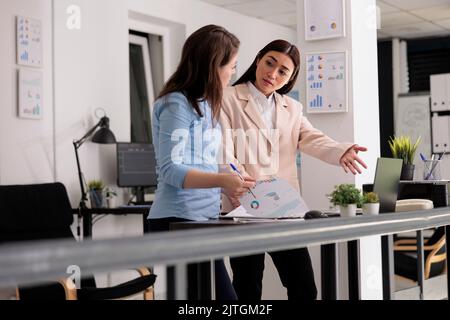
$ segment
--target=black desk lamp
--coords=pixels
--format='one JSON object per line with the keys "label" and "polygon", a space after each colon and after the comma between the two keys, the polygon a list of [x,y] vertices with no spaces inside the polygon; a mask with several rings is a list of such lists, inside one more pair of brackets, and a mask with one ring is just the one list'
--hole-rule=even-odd
{"label": "black desk lamp", "polygon": [[[105,114],[94,127],[93,127],[79,140],[73,141],[73,146],[74,146],[77,164],[79,181],[81,190],[81,198],[79,206],[79,210],[87,208],[86,203],[87,199],[87,195],[85,189],[83,176],[80,165],[78,150],[85,141],[93,134],[92,142],[102,144],[112,144],[116,143],[116,139],[113,133],[109,128],[109,119]],[[99,128],[100,128],[96,133],[95,131]]]}

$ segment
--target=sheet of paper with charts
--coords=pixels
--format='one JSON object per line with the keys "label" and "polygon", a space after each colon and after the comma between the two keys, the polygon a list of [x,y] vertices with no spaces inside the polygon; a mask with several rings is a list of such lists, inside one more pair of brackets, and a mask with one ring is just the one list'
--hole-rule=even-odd
{"label": "sheet of paper with charts", "polygon": [[249,192],[240,199],[242,206],[231,212],[226,216],[229,217],[262,218],[266,219],[295,218],[302,218],[308,210],[308,208],[305,202],[301,197],[298,191],[291,186],[286,180],[275,178],[276,179],[258,181],[252,191],[254,196]]}

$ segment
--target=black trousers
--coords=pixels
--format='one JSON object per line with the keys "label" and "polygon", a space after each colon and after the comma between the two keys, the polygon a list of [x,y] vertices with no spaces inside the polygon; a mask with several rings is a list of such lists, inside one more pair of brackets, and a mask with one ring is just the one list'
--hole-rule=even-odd
{"label": "black trousers", "polygon": [[[224,263],[222,259],[214,261],[214,267],[216,294],[216,300],[225,301],[238,299],[233,287]],[[209,264],[202,263],[204,264],[189,264],[187,268],[188,284],[188,291],[187,295],[189,300],[198,300],[202,299],[198,292],[198,277],[205,272],[209,272]],[[178,222],[188,222],[189,220],[174,218],[165,218],[163,219],[150,219],[148,226],[150,232],[157,232],[170,231],[170,224]],[[167,267],[168,277],[174,277],[174,267]]]}
{"label": "black trousers", "polygon": [[[268,253],[271,257],[278,272],[283,285],[287,290],[288,300],[315,300],[317,296],[317,292],[311,260],[307,248],[288,250]],[[233,284],[239,300],[261,300],[262,294],[262,283],[264,268],[264,254],[258,254],[229,259],[233,272]]]}

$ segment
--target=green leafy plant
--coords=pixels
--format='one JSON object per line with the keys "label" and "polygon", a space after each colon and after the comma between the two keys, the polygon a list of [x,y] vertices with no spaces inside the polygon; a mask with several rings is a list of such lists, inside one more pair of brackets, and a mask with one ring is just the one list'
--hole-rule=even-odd
{"label": "green leafy plant", "polygon": [[373,192],[364,193],[364,194],[362,198],[362,202],[363,204],[370,203],[379,203],[379,197],[377,193]]}
{"label": "green leafy plant", "polygon": [[100,180],[92,180],[88,182],[88,190],[92,190],[103,191],[105,188],[105,184]]}
{"label": "green leafy plant", "polygon": [[421,137],[419,137],[413,145],[410,137],[404,136],[398,137],[391,137],[389,141],[389,145],[394,158],[403,159],[403,163],[407,165],[412,165],[414,161],[416,151],[421,141]]}
{"label": "green leafy plant", "polygon": [[107,199],[113,198],[113,197],[117,196],[117,193],[111,188],[107,187],[105,190],[105,195]]}
{"label": "green leafy plant", "polygon": [[88,190],[90,197],[91,204],[92,208],[99,208],[103,207],[103,203],[104,199],[103,195],[105,187],[104,183],[100,180],[92,180],[88,182]]}
{"label": "green leafy plant", "polygon": [[335,186],[334,190],[329,196],[330,200],[335,206],[338,205],[346,207],[350,204],[360,204],[361,200],[361,194],[360,190],[356,188],[354,184],[342,184]]}

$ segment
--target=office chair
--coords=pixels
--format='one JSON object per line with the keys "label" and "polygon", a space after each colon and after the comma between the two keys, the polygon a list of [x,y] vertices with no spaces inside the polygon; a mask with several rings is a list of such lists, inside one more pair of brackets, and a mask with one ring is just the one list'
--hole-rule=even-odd
{"label": "office chair", "polygon": [[[425,262],[424,269],[424,277],[427,279],[442,274],[446,269],[445,229],[442,226],[433,230],[431,237],[425,239],[424,244],[424,258]],[[415,238],[398,238],[394,243],[394,251],[395,273],[400,276],[416,282],[418,281],[417,266],[417,243]],[[397,200],[396,212],[403,212],[433,209],[433,201],[422,199],[409,199],[407,200]]]}
{"label": "office chair", "polygon": [[[71,238],[75,240],[70,227],[73,222],[73,217],[69,200],[66,189],[62,183],[53,183],[49,184],[5,186],[0,186],[0,212],[2,219],[0,219],[0,246],[8,243],[26,241]],[[82,278],[81,283],[81,288],[77,289],[71,280],[66,279],[31,287],[21,287],[16,290],[18,299],[27,300],[45,300],[76,299],[83,300],[106,299],[120,299],[140,293],[144,293],[144,299],[153,299],[153,285],[157,277],[144,267],[137,270],[141,277],[116,286],[105,288],[96,288],[94,277]]]}

